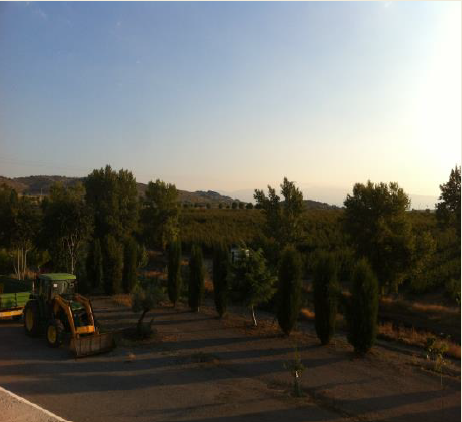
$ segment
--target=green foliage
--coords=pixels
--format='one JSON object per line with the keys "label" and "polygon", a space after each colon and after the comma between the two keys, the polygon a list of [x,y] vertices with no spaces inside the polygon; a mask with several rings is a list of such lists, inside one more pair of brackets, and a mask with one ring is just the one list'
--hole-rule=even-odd
{"label": "green foliage", "polygon": [[139,214],[139,202],[136,184],[136,180],[131,172],[122,169],[117,172],[113,170],[108,164],[104,169],[95,169],[92,173],[88,175],[85,181],[85,200],[87,204],[91,209],[94,217],[94,237],[101,239],[108,235],[114,236],[119,241],[131,236],[138,226]]}
{"label": "green foliage", "polygon": [[414,251],[414,237],[411,231],[411,226],[405,212],[409,207],[410,202],[408,197],[396,182],[388,185],[384,183],[374,184],[369,181],[366,185],[358,183],[354,185],[353,194],[348,194],[345,203],[344,228],[349,237],[351,243],[356,250],[359,256],[367,257],[383,288],[397,290],[398,286],[406,278],[407,272],[411,265]]}
{"label": "green foliage", "polygon": [[104,240],[103,255],[103,276],[105,293],[109,295],[121,293],[122,291],[123,254],[123,249],[121,244],[111,235],[107,235]]}
{"label": "green foliage", "polygon": [[56,182],[50,189],[50,194],[47,201],[42,202],[42,206],[44,217],[42,230],[40,235],[42,247],[47,248],[51,251],[52,258],[55,262],[59,262],[62,256],[64,258],[66,270],[71,273],[75,273],[75,269],[78,259],[83,255],[81,250],[91,235],[92,229],[92,215],[84,200],[84,189],[83,185],[79,183],[73,186],[65,187],[61,182]]}
{"label": "green foliage", "polygon": [[239,202],[238,207],[240,209],[244,209],[245,208],[245,204],[243,202]]}
{"label": "green foliage", "polygon": [[251,203],[247,203],[245,207],[246,209],[250,210],[254,208],[253,204]]}
{"label": "green foliage", "polygon": [[205,272],[203,264],[202,250],[198,245],[194,245],[191,249],[191,255],[189,261],[189,277],[188,302],[189,306],[193,312],[198,312],[201,305],[204,288],[204,278]]}
{"label": "green foliage", "polygon": [[148,247],[165,249],[167,244],[175,240],[179,234],[179,222],[178,224],[179,209],[177,205],[178,192],[174,184],[170,184],[157,179],[155,183],[150,181],[146,190],[143,207],[141,214],[143,238]]}
{"label": "green foliage", "polygon": [[135,285],[132,292],[132,310],[137,313],[142,312],[137,324],[137,331],[139,335],[144,337],[151,334],[151,323],[146,329],[143,325],[143,320],[147,312],[148,312],[158,305],[165,297],[165,293],[158,279],[153,280],[149,279],[140,279]]}
{"label": "green foliage", "polygon": [[125,243],[124,248],[123,278],[123,291],[126,293],[130,293],[134,287],[137,281],[138,254],[138,247],[137,243],[133,238],[129,238]]}
{"label": "green foliage", "polygon": [[90,282],[91,288],[94,291],[98,291],[103,288],[103,258],[102,254],[101,245],[99,239],[94,239],[91,243],[87,256],[86,263],[86,271],[87,277]]}
{"label": "green foliage", "polygon": [[291,182],[285,177],[281,186],[281,193],[285,200],[281,203],[280,198],[276,193],[275,189],[268,185],[268,198],[262,190],[255,189],[254,197],[258,205],[264,210],[266,221],[265,227],[267,236],[275,238],[282,247],[288,244],[296,244],[302,236],[302,216],[304,211],[303,196],[301,191],[295,186],[294,182]]}
{"label": "green foliage", "polygon": [[449,179],[447,183],[440,185],[441,193],[439,198],[440,202],[436,205],[436,213],[439,224],[445,228],[454,228],[460,239],[461,229],[461,168],[456,165],[451,171]]}
{"label": "green foliage", "polygon": [[248,249],[243,245],[239,251],[239,258],[232,266],[232,290],[236,301],[251,309],[254,326],[257,325],[254,309],[257,306],[271,299],[275,292],[274,286],[277,279],[269,270],[261,249],[257,250]]}
{"label": "green foliage", "polygon": [[177,240],[169,244],[168,253],[168,292],[169,298],[175,307],[181,292],[182,285],[181,268],[181,258],[182,256],[181,243],[178,238]]}
{"label": "green foliage", "polygon": [[301,290],[302,284],[301,280],[302,274],[302,262],[298,251],[292,246],[288,246],[283,250],[279,269],[278,304],[277,314],[278,322],[283,332],[287,335],[289,335],[296,323],[300,311],[301,301]]}
{"label": "green foliage", "polygon": [[339,290],[337,279],[337,263],[333,254],[324,252],[318,254],[317,261],[315,265],[313,284],[313,291],[315,314],[315,326],[317,335],[323,345],[329,344],[331,339],[335,332],[335,327],[337,308],[337,302]]}
{"label": "green foliage", "polygon": [[369,265],[365,259],[361,259],[357,264],[354,270],[351,289],[351,297],[347,306],[346,318],[348,329],[348,340],[358,354],[364,354],[368,352],[375,342],[377,330],[378,298],[378,282]]}
{"label": "green foliage", "polygon": [[3,185],[0,189],[0,244],[9,249],[15,273],[18,279],[21,280],[25,278],[27,269],[27,255],[35,246],[41,223],[42,217],[39,206],[38,208],[29,197],[25,196],[18,197],[16,191]]}
{"label": "green foliage", "polygon": [[216,244],[213,253],[213,276],[214,298],[215,306],[220,318],[226,313],[228,296],[228,282],[230,269],[229,254],[228,249],[222,244]]}
{"label": "green foliage", "polygon": [[238,208],[238,204],[235,202],[232,203],[232,208],[233,210]]}

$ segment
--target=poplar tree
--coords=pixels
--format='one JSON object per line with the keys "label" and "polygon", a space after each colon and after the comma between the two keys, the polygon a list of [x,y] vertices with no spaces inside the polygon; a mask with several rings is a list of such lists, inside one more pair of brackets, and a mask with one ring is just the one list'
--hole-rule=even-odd
{"label": "poplar tree", "polygon": [[181,273],[181,257],[182,253],[181,248],[181,243],[178,239],[170,243],[168,249],[168,295],[170,300],[175,307],[180,295],[182,282]]}
{"label": "poplar tree", "polygon": [[193,312],[198,312],[201,304],[204,288],[204,269],[203,262],[202,249],[197,245],[193,245],[191,251],[191,255],[189,261],[189,278],[188,301],[189,306]]}
{"label": "poplar tree", "polygon": [[224,244],[220,243],[220,244],[215,245],[213,253],[213,276],[214,298],[215,306],[220,318],[226,313],[228,294],[228,281],[230,268],[229,255],[228,251]]}

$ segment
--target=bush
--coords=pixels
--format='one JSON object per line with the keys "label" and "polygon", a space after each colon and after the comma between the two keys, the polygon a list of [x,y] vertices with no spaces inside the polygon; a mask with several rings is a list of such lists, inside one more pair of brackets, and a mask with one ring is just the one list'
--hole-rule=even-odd
{"label": "bush", "polygon": [[182,279],[181,274],[181,257],[182,253],[181,248],[181,242],[177,240],[169,244],[168,253],[168,295],[170,300],[173,304],[175,306],[179,298],[181,290]]}
{"label": "bush", "polygon": [[287,246],[282,254],[279,272],[279,280],[278,297],[279,301],[277,314],[278,322],[283,332],[287,335],[289,335],[296,323],[300,309],[301,301],[301,287],[302,263],[299,252],[292,246]]}
{"label": "bush", "polygon": [[123,289],[125,293],[129,293],[134,287],[136,283],[137,279],[138,250],[138,246],[136,242],[132,237],[126,243],[124,249],[124,254],[123,277]]}
{"label": "bush", "polygon": [[111,295],[120,293],[122,289],[123,256],[123,251],[121,246],[111,234],[105,237],[104,243],[103,264],[103,268],[104,290],[106,294]]}
{"label": "bush", "polygon": [[201,304],[204,288],[204,270],[203,263],[202,250],[198,245],[193,245],[191,251],[191,255],[189,261],[189,282],[188,299],[188,303],[190,307],[193,312],[198,312]]}
{"label": "bush", "polygon": [[328,345],[335,331],[335,324],[337,308],[338,289],[337,276],[338,267],[334,256],[330,253],[325,252],[319,254],[314,270],[313,290],[315,314],[315,326],[317,335],[323,345]]}
{"label": "bush", "polygon": [[347,319],[348,333],[347,337],[350,344],[352,344],[355,350],[359,354],[365,354],[372,347],[375,342],[377,330],[378,298],[378,281],[367,261],[363,259],[358,262],[354,269],[351,290],[351,297],[348,304],[346,315]]}
{"label": "bush", "polygon": [[213,276],[214,298],[215,306],[220,318],[226,313],[228,290],[228,279],[230,267],[228,249],[222,244],[215,245],[213,253]]}

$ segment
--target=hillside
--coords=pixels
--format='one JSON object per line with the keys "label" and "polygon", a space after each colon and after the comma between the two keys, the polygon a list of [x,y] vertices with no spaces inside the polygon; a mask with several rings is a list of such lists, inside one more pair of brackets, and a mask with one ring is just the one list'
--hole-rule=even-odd
{"label": "hillside", "polygon": [[[11,178],[0,176],[0,185],[4,183],[8,186],[25,195],[47,195],[52,184],[56,182],[61,182],[66,186],[70,186],[79,182],[83,182],[85,178],[61,176],[57,175],[37,175],[33,176]],[[234,202],[242,202],[237,199],[219,193],[211,190],[200,190],[193,192],[179,189],[179,203],[196,204],[218,206],[218,204],[230,205]],[[328,204],[310,200],[304,200],[307,209],[319,210],[326,209],[337,209],[339,208]],[[137,182],[137,186],[140,197],[146,190],[148,184]]]}

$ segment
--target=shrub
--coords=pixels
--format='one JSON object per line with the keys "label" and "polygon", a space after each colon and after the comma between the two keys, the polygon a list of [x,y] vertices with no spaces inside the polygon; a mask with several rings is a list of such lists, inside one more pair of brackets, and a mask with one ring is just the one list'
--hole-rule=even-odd
{"label": "shrub", "polygon": [[121,246],[111,234],[105,237],[104,245],[103,264],[104,290],[106,294],[110,295],[120,293],[122,289],[123,254],[123,251]]}
{"label": "shrub", "polygon": [[300,309],[301,299],[301,286],[302,264],[300,256],[297,250],[291,246],[287,246],[282,254],[279,272],[279,281],[278,296],[279,302],[277,314],[278,322],[283,332],[287,335],[289,335],[296,323]]}
{"label": "shrub", "polygon": [[365,259],[361,259],[354,269],[351,290],[351,297],[348,304],[346,316],[347,317],[348,333],[347,337],[350,344],[352,344],[355,350],[359,354],[365,354],[373,345],[376,339],[377,327],[378,299],[378,282],[369,265]]}
{"label": "shrub", "polygon": [[190,307],[193,312],[198,312],[201,304],[204,287],[204,269],[203,264],[202,249],[197,245],[193,245],[191,251],[191,255],[189,261],[189,282],[188,299],[188,303]]}
{"label": "shrub", "polygon": [[133,289],[135,285],[137,280],[138,246],[136,242],[132,237],[126,243],[124,249],[124,254],[123,277],[123,289],[125,293],[129,293]]}
{"label": "shrub", "polygon": [[168,253],[168,295],[170,300],[173,304],[175,306],[179,298],[181,290],[182,279],[181,276],[181,257],[182,253],[181,248],[181,242],[177,240],[169,244]]}
{"label": "shrub", "polygon": [[317,335],[323,345],[328,345],[335,331],[335,324],[337,308],[338,289],[337,278],[337,263],[334,257],[331,253],[324,252],[319,254],[314,270],[313,293],[314,298],[315,320],[315,326]]}
{"label": "shrub", "polygon": [[215,245],[213,253],[213,276],[214,298],[215,306],[220,318],[226,313],[228,290],[228,279],[230,266],[228,250],[222,243]]}

